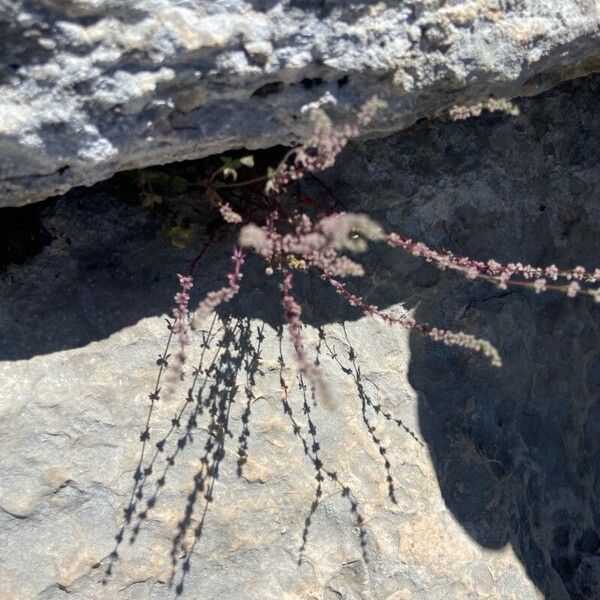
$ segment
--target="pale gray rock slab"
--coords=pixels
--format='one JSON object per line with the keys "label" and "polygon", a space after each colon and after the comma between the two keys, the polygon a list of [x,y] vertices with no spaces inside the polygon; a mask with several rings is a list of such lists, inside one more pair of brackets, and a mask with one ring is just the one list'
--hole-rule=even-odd
{"label": "pale gray rock slab", "polygon": [[[0,596],[9,598],[156,599],[175,597],[194,599],[479,599],[595,598],[600,591],[600,518],[597,499],[599,308],[589,301],[472,284],[389,249],[375,248],[363,257],[369,275],[351,286],[381,307],[488,338],[499,347],[506,365],[497,371],[477,356],[429,343],[349,310],[314,277],[298,278],[296,289],[305,313],[307,350],[319,360],[335,402],[328,407],[300,388],[288,338],[282,330],[276,277],[264,280],[260,264],[250,260],[239,299],[218,312],[202,365],[216,364],[203,387],[203,372],[186,402],[187,381],[155,402],[141,467],[142,436],[168,334],[164,320],[176,287],[174,277],[194,255],[168,247],[145,212],[118,199],[125,193],[108,183],[60,198],[42,211],[53,241],[31,260],[3,272],[0,298]],[[475,257],[594,267],[598,261],[600,156],[599,79],[592,76],[520,103],[520,117],[492,114],[458,123],[422,124],[403,134],[348,146],[336,167],[321,176],[348,207],[365,211],[401,233]],[[231,246],[219,242],[201,260],[194,300],[222,284]],[[201,359],[201,331],[192,344],[192,364]],[[137,468],[142,475],[141,498],[132,493]]]}
{"label": "pale gray rock slab", "polygon": [[533,94],[565,80],[598,70],[600,64],[598,6],[594,0],[465,0],[449,3],[439,0],[363,0],[355,3],[344,0],[148,0],[46,1],[42,2],[1,0],[0,5],[0,206],[21,205],[69,190],[72,186],[95,183],[121,170],[205,156],[240,147],[253,149],[297,142],[310,134],[311,124],[301,108],[328,93],[338,102],[332,116],[336,126],[354,121],[357,110],[375,94],[388,103],[362,134],[383,136],[455,105],[474,104],[491,96],[504,97]]}

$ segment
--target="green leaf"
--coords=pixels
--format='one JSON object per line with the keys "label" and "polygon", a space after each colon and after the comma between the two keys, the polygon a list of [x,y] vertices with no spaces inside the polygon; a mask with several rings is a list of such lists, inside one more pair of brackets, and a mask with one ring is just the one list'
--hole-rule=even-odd
{"label": "green leaf", "polygon": [[232,167],[225,167],[223,170],[223,175],[226,180],[228,178],[226,177],[231,177],[232,180],[235,181],[237,180],[237,171]]}
{"label": "green leaf", "polygon": [[189,243],[192,237],[193,231],[190,229],[178,226],[175,226],[170,228],[165,232],[171,244],[178,249],[182,249],[186,247]]}
{"label": "green leaf", "polygon": [[253,155],[246,155],[248,156],[244,156],[239,159],[239,163],[244,166],[250,168],[254,166],[254,160]]}

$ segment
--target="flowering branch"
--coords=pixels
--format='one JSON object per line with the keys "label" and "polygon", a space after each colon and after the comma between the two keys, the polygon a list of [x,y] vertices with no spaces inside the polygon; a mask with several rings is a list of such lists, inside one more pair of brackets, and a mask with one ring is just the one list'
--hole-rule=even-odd
{"label": "flowering branch", "polygon": [[243,276],[241,269],[245,261],[245,256],[243,251],[239,248],[235,246],[232,256],[233,270],[227,276],[228,285],[224,286],[218,290],[209,292],[204,299],[198,306],[195,311],[192,318],[192,328],[196,329],[203,318],[207,316],[221,304],[225,302],[229,302],[239,291],[239,285]]}
{"label": "flowering branch", "polygon": [[179,377],[183,376],[185,362],[187,357],[187,353],[186,349],[189,344],[188,322],[189,312],[188,308],[190,299],[189,292],[193,286],[193,280],[192,276],[186,276],[179,274],[177,275],[180,286],[180,290],[175,294],[174,299],[176,305],[172,312],[174,318],[174,322],[171,327],[172,334],[176,335],[179,349],[175,356],[174,372],[170,378],[171,383]]}
{"label": "flowering branch", "polygon": [[[494,260],[478,261],[446,251],[436,251],[423,244],[393,233],[387,233],[366,215],[334,211],[330,208],[323,210],[313,204],[310,211],[317,214],[311,218],[300,202],[290,213],[278,196],[290,183],[310,174],[330,167],[351,138],[358,135],[360,125],[368,123],[382,103],[375,98],[363,108],[353,123],[335,129],[321,107],[336,100],[332,97],[307,107],[312,113],[315,124],[314,134],[310,140],[289,150],[275,169],[269,169],[265,177],[255,177],[245,182],[220,183],[215,180],[218,174],[236,179],[238,165],[253,166],[252,156],[237,160],[225,159],[224,164],[206,183],[206,197],[219,211],[225,221],[239,228],[238,244],[232,256],[233,268],[228,275],[228,285],[208,293],[193,315],[192,326],[222,303],[230,300],[238,293],[244,256],[243,249],[250,249],[265,261],[267,276],[277,271],[282,272],[281,303],[300,370],[318,384],[321,378],[317,367],[308,360],[302,341],[301,307],[292,294],[293,272],[314,269],[351,305],[359,308],[364,314],[381,318],[384,322],[418,332],[431,340],[481,353],[496,366],[502,365],[499,353],[490,342],[460,331],[456,332],[417,322],[409,316],[398,316],[367,303],[360,297],[348,291],[340,279],[365,275],[363,266],[345,253],[357,254],[366,251],[368,241],[384,243],[434,264],[439,268],[457,271],[470,280],[483,279],[505,290],[508,285],[527,287],[539,293],[549,290],[559,291],[571,297],[586,293],[600,303],[600,268],[590,273],[580,266],[563,272],[554,265],[545,268],[517,263],[502,264]],[[257,183],[266,179],[265,198],[257,206],[264,216],[261,223],[249,202],[238,213],[216,190]],[[178,310],[188,310],[184,295],[176,299]]]}
{"label": "flowering branch", "polygon": [[[442,270],[447,268],[460,272],[469,279],[481,279],[494,283],[501,289],[506,289],[508,285],[528,287],[539,293],[549,290],[563,292],[570,297],[574,297],[581,293],[591,296],[596,302],[600,302],[600,287],[593,289],[582,287],[581,283],[600,283],[600,269],[595,269],[593,273],[587,273],[584,267],[578,266],[571,270],[561,271],[554,265],[547,267],[536,267],[519,263],[509,263],[505,266],[494,260],[484,262],[471,259],[467,257],[457,256],[450,252],[444,251],[440,252],[433,250],[421,242],[414,242],[410,239],[391,232],[382,238],[389,246],[402,248],[414,256],[423,258],[428,262],[433,262]],[[564,284],[552,284],[548,281],[559,281],[566,280]],[[515,281],[513,277],[522,277]]]}
{"label": "flowering branch", "polygon": [[326,401],[329,397],[320,369],[312,362],[308,358],[305,351],[302,336],[301,307],[295,299],[292,293],[292,283],[293,277],[291,271],[287,270],[284,274],[280,288],[282,295],[281,303],[284,313],[284,318],[289,328],[290,337],[295,353],[296,361],[301,373],[307,376],[315,388],[320,391]]}
{"label": "flowering branch", "polygon": [[371,316],[377,316],[390,325],[397,324],[407,330],[415,330],[435,341],[441,342],[449,346],[457,346],[479,352],[489,358],[493,366],[501,367],[502,362],[499,354],[495,347],[488,341],[463,332],[454,332],[433,327],[426,323],[418,323],[413,318],[406,316],[398,316],[379,310],[377,306],[368,304],[360,297],[348,291],[342,283],[332,278],[328,278],[328,282],[332,285],[336,292],[342,296],[350,305],[360,308],[364,314]]}

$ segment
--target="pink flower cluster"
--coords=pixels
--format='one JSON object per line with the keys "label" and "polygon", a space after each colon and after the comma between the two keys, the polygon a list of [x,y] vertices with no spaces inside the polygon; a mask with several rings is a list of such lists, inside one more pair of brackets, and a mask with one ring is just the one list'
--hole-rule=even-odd
{"label": "pink flower cluster", "polygon": [[286,272],[280,285],[280,289],[282,293],[282,298],[281,302],[284,313],[284,317],[289,326],[290,337],[295,350],[297,362],[300,368],[303,373],[309,373],[314,366],[308,359],[305,353],[302,338],[301,308],[295,299],[292,294],[292,272]]}
{"label": "pink flower cluster", "polygon": [[231,208],[230,204],[225,202],[219,205],[219,210],[224,220],[229,223],[233,224],[237,224],[242,222],[242,217],[236,212]]}
{"label": "pink flower cluster", "polygon": [[478,338],[464,332],[454,332],[433,327],[426,323],[419,323],[410,317],[404,316],[399,317],[388,312],[381,311],[377,306],[368,304],[360,297],[348,291],[342,283],[330,277],[329,282],[334,288],[350,305],[360,308],[366,316],[377,316],[390,325],[397,324],[408,330],[416,330],[435,341],[441,342],[449,346],[455,346],[479,352],[489,358],[493,366],[501,366],[502,362],[499,353],[493,345],[486,340]]}
{"label": "pink flower cluster", "polygon": [[[469,279],[481,278],[494,283],[501,289],[505,289],[510,285],[531,287],[537,294],[550,289],[563,292],[570,297],[574,297],[583,292],[593,297],[595,301],[600,302],[600,287],[593,289],[583,288],[581,283],[600,283],[600,269],[595,269],[593,273],[587,273],[584,267],[578,266],[571,270],[561,271],[554,265],[547,267],[535,267],[531,265],[524,265],[520,262],[504,265],[492,259],[486,262],[473,260],[467,257],[457,256],[450,252],[433,250],[421,242],[416,242],[393,233],[385,235],[383,239],[388,245],[401,248],[413,255],[434,263],[441,269],[450,269],[460,272]],[[561,278],[566,283],[552,284],[548,282],[560,282]]]}
{"label": "pink flower cluster", "polygon": [[175,356],[175,361],[173,367],[173,379],[183,376],[184,365],[187,357],[187,353],[186,349],[189,344],[188,317],[189,313],[188,307],[190,299],[189,292],[193,286],[193,277],[177,274],[180,290],[174,295],[175,307],[172,312],[174,319],[175,319],[171,329],[173,334],[177,336],[179,350]]}
{"label": "pink flower cluster", "polygon": [[[266,188],[267,193],[272,192],[279,193],[291,182],[299,180],[308,173],[321,171],[333,166],[337,157],[351,139],[359,134],[359,125],[364,126],[371,122],[379,109],[385,107],[385,103],[374,96],[370,101],[366,102],[356,117],[356,124],[347,124],[336,129],[333,128],[328,118],[322,113],[317,110],[316,128],[313,136],[307,143],[293,149],[285,158],[269,179]],[[293,158],[292,164],[288,164],[288,160]]]}
{"label": "pink flower cluster", "polygon": [[340,131],[336,131],[328,128],[320,128],[312,140],[306,145],[297,147],[290,155],[294,157],[291,165],[285,162],[277,169],[267,183],[266,192],[280,193],[289,184],[302,178],[308,173],[320,171],[333,166],[337,157],[347,144],[351,137],[357,134],[357,129],[351,126],[347,126]]}
{"label": "pink flower cluster", "polygon": [[305,270],[311,267],[318,269],[322,275],[348,303],[361,309],[364,314],[379,317],[389,324],[397,324],[408,330],[415,330],[435,341],[480,352],[489,358],[494,365],[500,365],[501,361],[497,350],[488,342],[463,332],[454,332],[433,327],[425,323],[419,323],[407,316],[400,317],[380,310],[376,306],[365,303],[360,297],[348,291],[335,277],[362,276],[364,272],[362,265],[339,253],[342,249],[360,252],[366,251],[367,241],[384,241],[394,246],[399,246],[415,255],[466,272],[476,263],[467,259],[470,263],[454,262],[454,255],[437,253],[423,244],[411,242],[394,234],[386,235],[378,225],[364,214],[336,213],[324,217],[313,223],[306,214],[295,214],[284,223],[292,232],[283,233],[277,232],[277,226],[282,224],[277,213],[272,213],[263,227],[251,223],[241,228],[238,243],[243,247],[251,248],[267,262],[271,270],[275,267],[285,272],[281,289],[284,297],[282,301],[299,365],[304,372],[308,372],[308,365],[301,342],[300,307],[291,294],[291,268]]}
{"label": "pink flower cluster", "polygon": [[231,258],[233,265],[233,269],[227,276],[227,285],[218,290],[209,292],[206,296],[200,303],[194,312],[192,320],[192,328],[196,329],[202,319],[209,315],[221,304],[229,301],[239,292],[240,282],[243,276],[241,270],[245,260],[245,256],[241,248],[235,247]]}
{"label": "pink flower cluster", "polygon": [[291,228],[291,232],[281,233],[276,230],[277,224],[281,224],[278,213],[272,213],[266,225],[262,227],[252,223],[245,226],[241,229],[238,242],[240,246],[250,248],[266,260],[271,268],[287,269],[291,266],[305,270],[310,267],[314,267],[329,275],[341,277],[354,276],[361,276],[365,273],[363,267],[345,255],[338,254],[340,250],[347,249],[358,253],[367,249],[365,239],[376,240],[381,236],[381,229],[363,214],[339,213],[325,217],[314,224],[306,214],[296,213],[284,223]]}

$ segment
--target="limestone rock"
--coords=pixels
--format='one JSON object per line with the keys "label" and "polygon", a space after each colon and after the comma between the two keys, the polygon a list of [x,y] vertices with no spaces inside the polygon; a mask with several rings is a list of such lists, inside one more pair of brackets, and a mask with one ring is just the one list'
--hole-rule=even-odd
{"label": "limestone rock", "polygon": [[[315,278],[298,279],[297,292],[305,310],[307,350],[318,359],[336,401],[329,409],[300,384],[280,315],[276,277],[266,278],[260,264],[250,260],[241,295],[196,333],[188,378],[169,392],[164,372],[159,382],[160,398],[149,412],[168,338],[164,317],[175,289],[175,276],[195,254],[168,247],[145,212],[121,201],[111,183],[75,191],[41,209],[54,241],[27,263],[4,270],[0,292],[0,598],[56,600],[70,594],[87,600],[168,598],[211,599],[480,599],[595,598],[600,594],[598,475],[599,307],[586,300],[477,286],[387,249],[374,249],[364,257],[368,275],[353,288],[384,308],[486,337],[499,346],[506,367],[496,371],[479,357],[424,341],[349,310]],[[521,103],[520,117],[493,114],[456,123],[418,125],[410,132],[349,146],[334,169],[322,175],[349,208],[363,210],[402,233],[479,258],[598,266],[600,154],[599,78],[588,78]],[[214,244],[200,262],[194,299],[221,285],[231,249],[226,242]],[[203,361],[195,384],[191,367]]]}
{"label": "limestone rock", "polygon": [[328,93],[338,102],[332,115],[336,124],[350,121],[358,108],[375,93],[389,104],[363,133],[382,136],[454,105],[472,104],[492,96],[505,97],[533,94],[568,79],[599,69],[598,3],[592,0],[462,0],[450,3],[440,0],[361,0],[200,0],[192,3],[169,0],[22,1],[0,0],[0,206],[20,205],[66,191],[73,186],[100,181],[121,170],[209,155],[244,146],[251,149],[292,143],[309,135],[310,124],[301,108]]}

